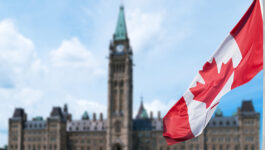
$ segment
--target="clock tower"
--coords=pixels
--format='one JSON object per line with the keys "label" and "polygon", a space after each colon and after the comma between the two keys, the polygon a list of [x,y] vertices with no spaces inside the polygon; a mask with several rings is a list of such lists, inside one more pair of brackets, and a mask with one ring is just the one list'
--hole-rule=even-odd
{"label": "clock tower", "polygon": [[132,119],[133,87],[133,68],[132,51],[127,33],[125,18],[124,8],[125,7],[121,6],[119,12],[118,20],[115,32],[109,48],[109,55],[108,90],[108,110],[107,133],[107,150],[132,150]]}

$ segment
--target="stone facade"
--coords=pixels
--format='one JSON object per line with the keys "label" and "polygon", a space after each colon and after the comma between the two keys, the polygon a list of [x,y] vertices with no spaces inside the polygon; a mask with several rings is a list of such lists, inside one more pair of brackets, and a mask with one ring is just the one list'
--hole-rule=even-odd
{"label": "stone facade", "polygon": [[132,119],[133,93],[133,54],[127,33],[124,10],[121,6],[117,27],[113,39],[110,44],[108,84],[108,112],[107,119],[104,119],[102,113],[97,120],[95,113],[91,119],[86,111],[80,120],[72,120],[71,114],[68,111],[67,104],[62,108],[58,107],[54,107],[51,112],[49,117],[45,120],[41,117],[37,117],[30,120],[27,119],[27,115],[22,108],[16,108],[13,115],[9,120],[9,126],[8,149],[11,150],[259,150],[259,144],[260,114],[255,111],[251,101],[243,101],[242,105],[235,115],[226,117],[222,115],[222,111],[218,110],[202,134],[198,137],[191,140],[170,146],[167,145],[162,135],[163,131],[163,124],[160,112],[159,111],[157,117],[153,117],[153,113],[148,114],[142,102],[136,118]]}
{"label": "stone facade", "polygon": [[[232,116],[223,116],[220,110],[217,111],[202,134],[197,138],[168,147],[162,135],[163,129],[162,119],[159,112],[155,119],[151,111],[149,117],[142,103],[136,118],[132,119],[132,144],[132,150],[259,150],[259,146],[260,114],[255,111],[251,101],[243,101],[241,108],[239,108],[236,114]],[[26,117],[24,110],[19,108],[15,110],[13,117],[9,121],[9,140],[8,149],[11,150],[105,150],[108,148],[107,141],[108,120],[103,118],[102,113],[97,120],[95,113],[92,119],[83,117],[81,120],[72,120],[69,113],[62,110],[58,107],[54,107],[49,117],[45,120],[39,117],[29,121]],[[125,149],[125,147],[122,140],[112,140],[114,141],[112,149]],[[119,124],[117,129],[114,123],[114,131],[122,132]],[[118,143],[120,147],[115,147]]]}

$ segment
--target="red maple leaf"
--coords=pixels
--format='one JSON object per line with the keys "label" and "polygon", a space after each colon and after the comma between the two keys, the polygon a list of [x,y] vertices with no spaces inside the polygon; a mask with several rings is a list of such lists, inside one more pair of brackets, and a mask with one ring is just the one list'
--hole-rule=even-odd
{"label": "red maple leaf", "polygon": [[198,82],[197,83],[196,87],[190,88],[190,90],[193,94],[194,96],[194,100],[206,103],[206,108],[208,108],[211,104],[218,94],[222,89],[228,80],[231,75],[233,71],[232,59],[229,60],[226,64],[222,64],[220,73],[218,73],[217,65],[215,59],[213,59],[212,63],[207,62],[203,67],[203,69],[199,71],[199,73],[202,77],[205,83],[205,84]]}

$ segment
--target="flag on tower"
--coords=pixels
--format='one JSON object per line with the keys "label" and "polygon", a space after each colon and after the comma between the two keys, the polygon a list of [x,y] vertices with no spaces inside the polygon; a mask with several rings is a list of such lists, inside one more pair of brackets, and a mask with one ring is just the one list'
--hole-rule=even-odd
{"label": "flag on tower", "polygon": [[210,120],[222,96],[231,90],[248,82],[258,73],[263,69],[263,29],[262,6],[260,0],[254,0],[250,7],[228,36],[210,59],[206,62],[193,81],[191,85],[185,93],[169,111],[163,119],[164,130],[163,134],[169,146],[170,145],[188,140],[200,135]]}

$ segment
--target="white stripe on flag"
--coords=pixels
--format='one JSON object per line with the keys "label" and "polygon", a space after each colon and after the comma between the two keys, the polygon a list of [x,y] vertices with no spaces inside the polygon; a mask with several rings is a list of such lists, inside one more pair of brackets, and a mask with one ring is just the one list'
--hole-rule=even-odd
{"label": "white stripe on flag", "polygon": [[[221,97],[231,90],[231,88],[234,78],[234,72],[229,78],[229,79],[223,88],[216,97],[213,101],[208,109],[206,109],[206,104],[197,100],[194,100],[194,96],[190,90],[190,88],[195,87],[198,81],[199,82],[203,84],[205,83],[203,79],[199,73],[198,73],[194,80],[189,88],[183,96],[184,99],[188,108],[189,120],[191,129],[194,136],[196,136],[200,135],[205,127],[208,123],[212,116],[219,102]],[[212,59],[215,58],[218,68],[219,74],[223,63],[226,64],[231,58],[232,60],[234,69],[236,67],[237,67],[240,62],[242,58],[240,50],[233,36],[229,35],[217,50],[209,61],[210,62],[212,62]]]}

